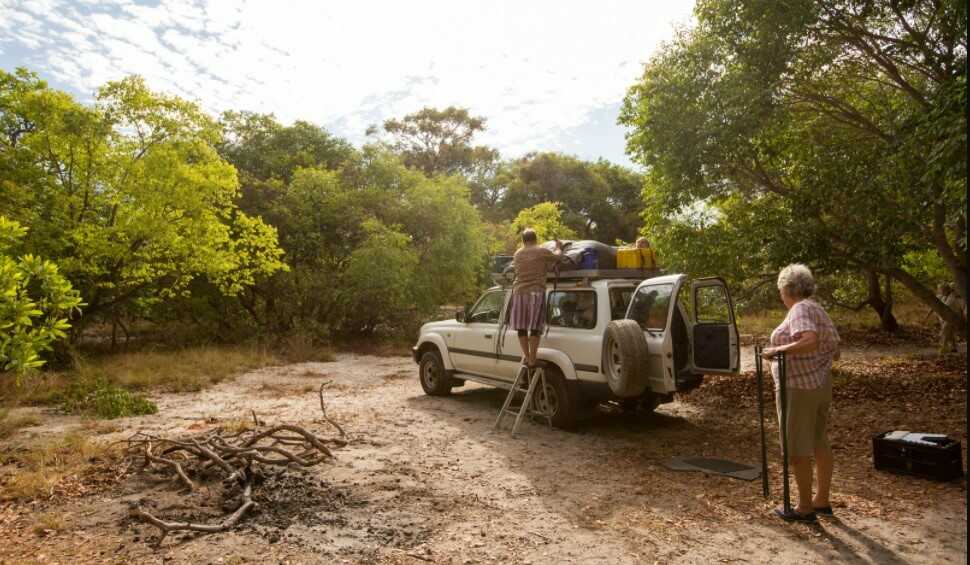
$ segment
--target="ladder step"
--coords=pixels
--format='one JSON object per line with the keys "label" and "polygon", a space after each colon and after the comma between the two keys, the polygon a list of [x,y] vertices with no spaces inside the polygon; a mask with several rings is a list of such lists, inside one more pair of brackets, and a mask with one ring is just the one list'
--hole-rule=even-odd
{"label": "ladder step", "polygon": [[[541,367],[531,370],[522,365],[516,375],[494,427],[498,429],[503,427],[505,415],[514,416],[510,428],[513,438],[524,415],[533,420],[535,417],[544,418],[551,425],[551,417],[535,409],[535,394],[537,389],[544,385],[544,372]],[[516,405],[513,402],[521,400],[520,404]],[[519,394],[524,395],[517,398]]]}

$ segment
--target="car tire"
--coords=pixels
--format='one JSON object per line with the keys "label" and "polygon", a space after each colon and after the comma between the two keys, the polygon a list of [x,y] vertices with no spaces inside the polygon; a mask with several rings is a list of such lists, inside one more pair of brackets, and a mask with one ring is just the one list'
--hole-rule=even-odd
{"label": "car tire", "polygon": [[638,397],[646,391],[648,386],[647,363],[648,356],[647,345],[642,329],[636,321],[626,319],[611,321],[607,327],[605,337],[605,350],[604,369],[610,389],[617,397],[624,398]]}
{"label": "car tire", "polygon": [[533,400],[535,407],[540,411],[550,416],[550,422],[553,427],[566,430],[573,429],[578,421],[579,405],[578,398],[566,381],[561,372],[557,368],[548,366],[544,370],[545,389],[536,388]]}
{"label": "car tire", "polygon": [[420,358],[419,367],[419,378],[422,388],[426,394],[433,396],[444,396],[450,394],[453,385],[451,377],[447,373],[445,369],[440,355],[437,350],[433,349],[425,352]]}

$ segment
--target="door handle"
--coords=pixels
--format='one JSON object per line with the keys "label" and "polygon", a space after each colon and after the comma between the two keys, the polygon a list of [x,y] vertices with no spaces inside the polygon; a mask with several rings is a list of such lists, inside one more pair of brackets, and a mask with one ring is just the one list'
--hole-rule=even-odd
{"label": "door handle", "polygon": [[484,338],[487,339],[492,339],[492,334],[484,334]]}

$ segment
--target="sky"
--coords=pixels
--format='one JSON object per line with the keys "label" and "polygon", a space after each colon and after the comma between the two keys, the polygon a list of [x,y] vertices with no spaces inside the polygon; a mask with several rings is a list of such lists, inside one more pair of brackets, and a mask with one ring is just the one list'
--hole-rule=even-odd
{"label": "sky", "polygon": [[300,119],[314,123],[358,145],[366,141],[365,128],[425,107],[461,106],[487,119],[487,129],[476,141],[498,148],[504,157],[516,157],[530,151],[559,151],[592,160],[600,158],[631,166],[624,152],[624,127],[615,124],[622,98],[660,43],[690,22],[693,0],[559,1],[519,0],[383,1],[183,0],[0,0],[0,68],[9,71],[22,65],[38,73],[51,84],[89,103],[99,85],[134,73],[143,76],[151,88],[192,99],[214,115],[228,109],[272,113],[285,124]]}

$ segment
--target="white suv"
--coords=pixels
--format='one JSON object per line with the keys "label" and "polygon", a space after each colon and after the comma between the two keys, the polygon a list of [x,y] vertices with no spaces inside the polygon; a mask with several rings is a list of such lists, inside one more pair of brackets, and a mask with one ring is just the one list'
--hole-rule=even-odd
{"label": "white suv", "polygon": [[[553,426],[567,428],[574,424],[582,409],[606,401],[618,401],[625,406],[640,406],[650,409],[673,399],[673,393],[691,390],[700,385],[704,374],[730,374],[739,372],[739,343],[732,302],[726,285],[721,278],[702,278],[689,283],[686,275],[668,275],[645,279],[622,271],[573,271],[547,283],[547,333],[543,336],[537,357],[546,364],[546,390],[537,391],[538,406],[551,415]],[[486,291],[472,307],[457,311],[455,319],[424,324],[413,350],[423,390],[430,395],[445,395],[468,380],[509,390],[521,363],[522,354],[515,331],[506,325],[512,290],[498,285]]]}

